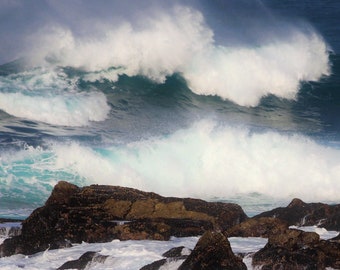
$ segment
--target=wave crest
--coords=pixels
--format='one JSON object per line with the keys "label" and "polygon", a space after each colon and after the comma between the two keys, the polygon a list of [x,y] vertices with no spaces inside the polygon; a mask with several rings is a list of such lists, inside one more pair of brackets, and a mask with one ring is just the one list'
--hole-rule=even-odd
{"label": "wave crest", "polygon": [[194,60],[184,73],[184,76],[187,80],[191,89],[196,93],[202,95],[217,95],[225,99],[231,100],[239,105],[254,106],[258,104],[262,97],[271,94],[275,95],[282,98],[294,99],[299,89],[300,83],[304,81],[317,81],[324,75],[329,75],[330,71],[327,48],[322,38],[315,33],[307,34],[300,32],[294,32],[291,37],[281,40],[275,40],[270,43],[255,47],[225,47],[221,46],[215,47]]}
{"label": "wave crest", "polygon": [[77,89],[76,82],[67,77],[62,71],[37,69],[32,71],[15,74],[5,77],[1,77],[0,82],[0,109],[11,115],[28,119],[35,121],[39,121],[54,125],[73,126],[84,126],[89,125],[90,121],[102,121],[106,119],[110,110],[106,97],[102,92],[88,91],[90,92],[82,92]]}
{"label": "wave crest", "polygon": [[[49,63],[65,66],[70,66],[90,71],[104,70],[116,66],[114,77],[110,72],[109,80],[116,80],[119,74],[125,74],[130,76],[143,75],[157,82],[163,82],[167,76],[176,73],[182,73],[192,91],[201,95],[216,95],[244,106],[256,106],[263,96],[273,94],[283,98],[294,98],[302,81],[317,81],[324,75],[330,75],[330,68],[327,45],[321,36],[312,29],[289,25],[289,29],[282,30],[280,25],[275,31],[269,31],[262,36],[267,36],[255,44],[242,43],[237,44],[226,41],[222,44],[217,44],[214,39],[214,30],[208,26],[202,13],[192,8],[184,6],[177,6],[172,9],[159,11],[146,15],[138,24],[126,21],[103,30],[105,34],[94,37],[80,37],[73,33],[70,29],[58,26],[48,27],[33,38],[36,48],[30,58],[36,60],[48,59]],[[233,27],[228,24],[224,27]]]}
{"label": "wave crest", "polygon": [[61,178],[75,183],[121,185],[159,193],[168,196],[195,197],[209,199],[216,197],[225,199],[240,195],[255,193],[273,198],[287,200],[296,197],[309,201],[323,200],[321,201],[338,200],[338,195],[340,168],[340,149],[327,147],[301,135],[285,135],[270,131],[258,133],[242,127],[220,126],[209,119],[194,124],[192,127],[178,131],[165,137],[155,137],[122,145],[92,148],[75,142],[59,144],[51,142],[50,148],[45,150],[33,148],[29,148],[15,156],[4,153],[1,161],[1,167],[6,169],[7,181],[18,181],[22,179],[27,183],[34,181],[51,182],[51,189],[56,180]]}

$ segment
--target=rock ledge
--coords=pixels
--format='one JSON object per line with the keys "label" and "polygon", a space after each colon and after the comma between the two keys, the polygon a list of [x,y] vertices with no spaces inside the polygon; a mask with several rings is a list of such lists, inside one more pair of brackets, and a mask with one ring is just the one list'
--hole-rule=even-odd
{"label": "rock ledge", "polygon": [[6,240],[0,247],[0,256],[8,256],[19,253],[28,255],[45,250],[66,247],[72,243],[91,242],[106,242],[114,239],[127,240],[139,240],[144,239],[167,240],[172,236],[180,237],[201,235],[208,230],[225,230],[247,219],[247,217],[239,205],[229,203],[207,202],[199,199],[166,197],[150,192],[145,192],[130,188],[116,186],[96,185],[87,186],[82,188],[61,180],[55,187],[44,206],[37,209],[22,223],[22,234]]}

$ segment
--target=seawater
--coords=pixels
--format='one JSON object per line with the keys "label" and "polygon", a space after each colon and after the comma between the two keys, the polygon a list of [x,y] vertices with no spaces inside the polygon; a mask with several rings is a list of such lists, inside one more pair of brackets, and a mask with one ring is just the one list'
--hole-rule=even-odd
{"label": "seawater", "polygon": [[[85,243],[75,245],[69,248],[54,250],[48,250],[30,256],[16,255],[9,257],[0,258],[0,269],[21,269],[23,268],[32,270],[35,269],[55,269],[59,267],[64,263],[71,260],[75,260],[88,251],[94,251],[103,256],[108,256],[104,262],[91,262],[87,267],[87,269],[120,269],[124,270],[129,269],[133,270],[138,269],[157,260],[163,259],[162,254],[172,248],[176,247],[183,246],[190,250],[194,248],[199,238],[200,237],[191,237],[177,238],[173,237],[168,241],[125,241],[113,240],[112,242],[91,244]],[[251,255],[255,252],[264,247],[267,242],[266,238],[251,237],[245,238],[232,237],[228,239],[232,249],[235,254],[249,254],[243,258],[243,262],[247,265],[247,269],[253,269]],[[328,231],[322,228],[310,227],[301,227],[297,229],[319,233],[321,239],[328,239],[336,236],[339,232]],[[184,260],[168,263],[161,269],[176,269]]]}
{"label": "seawater", "polygon": [[311,202],[339,203],[340,149],[340,108],[339,7],[338,1],[250,1],[156,1],[96,2],[85,0],[79,2],[38,0],[33,2],[17,0],[0,2],[0,35],[8,37],[0,45],[0,217],[26,218],[35,208],[43,205],[58,180],[65,180],[81,186],[93,184],[121,185],[158,193],[165,196],[193,197],[213,201],[235,202],[240,204],[249,216],[280,206],[285,206],[295,197]]}

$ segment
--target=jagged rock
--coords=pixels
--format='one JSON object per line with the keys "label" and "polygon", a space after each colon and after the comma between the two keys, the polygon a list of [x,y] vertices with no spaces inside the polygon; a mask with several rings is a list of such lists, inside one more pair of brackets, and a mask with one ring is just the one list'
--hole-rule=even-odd
{"label": "jagged rock", "polygon": [[182,246],[178,247],[173,248],[166,252],[161,255],[166,258],[159,260],[158,260],[150,264],[146,265],[139,270],[158,270],[167,263],[172,263],[181,260],[185,260],[191,252],[191,250]]}
{"label": "jagged rock", "polygon": [[270,236],[268,244],[272,246],[276,246],[283,247],[290,249],[302,248],[307,247],[311,247],[316,244],[320,241],[320,237],[317,233],[313,232],[305,232],[301,230],[291,229],[287,229],[284,233],[272,235]]}
{"label": "jagged rock", "polygon": [[64,181],[60,181],[54,188],[50,196],[46,202],[45,205],[53,205],[64,204],[68,204],[70,199],[74,194],[80,190],[80,188],[75,185],[72,184]]}
{"label": "jagged rock", "polygon": [[117,225],[112,231],[112,233],[117,239],[124,240],[128,240],[132,239],[137,240],[149,239],[158,240],[169,240],[171,236],[183,237],[188,236],[202,235],[206,230],[210,230],[214,228],[211,222],[199,220],[179,219],[160,219],[144,219],[132,221],[121,225]]}
{"label": "jagged rock", "polygon": [[23,221],[22,219],[14,219],[4,218],[0,218],[0,224],[3,223],[19,223]]}
{"label": "jagged rock", "polygon": [[286,222],[276,218],[266,217],[259,218],[252,218],[245,221],[232,227],[223,233],[228,237],[264,237],[268,238],[269,235],[276,234],[280,233],[288,229],[288,225]]}
{"label": "jagged rock", "polygon": [[335,241],[340,243],[340,234],[338,234],[338,235],[328,240],[331,240],[335,242]]}
{"label": "jagged rock", "polygon": [[22,234],[6,240],[0,247],[0,256],[7,256],[19,253],[26,254],[32,254],[44,250],[62,247],[70,243],[93,242],[104,242],[116,239],[126,240],[131,239],[146,239],[167,240],[172,236],[180,237],[201,235],[207,230],[224,230],[243,221],[247,218],[241,207],[235,204],[227,203],[207,202],[199,199],[164,197],[151,192],[145,192],[134,189],[115,186],[94,185],[81,188],[69,183],[62,181],[56,185],[44,206],[37,209],[22,223]]}
{"label": "jagged rock", "polygon": [[159,270],[161,267],[167,263],[167,259],[163,258],[165,259],[161,259],[144,266],[141,268],[139,269],[142,270]]}
{"label": "jagged rock", "polygon": [[19,223],[3,223],[5,224],[1,224],[0,229],[0,236],[7,238],[20,235],[21,233],[21,224]]}
{"label": "jagged rock", "polygon": [[218,270],[245,270],[247,269],[246,265],[242,262],[242,259],[234,255],[231,249],[230,244],[228,240],[222,233],[218,232],[214,232],[208,231],[200,238],[194,249],[188,257],[178,269],[179,270],[209,270],[213,269]]}
{"label": "jagged rock", "polygon": [[295,198],[287,207],[280,207],[260,214],[254,217],[275,217],[285,221],[290,225],[303,226],[310,226],[315,225],[326,228],[328,230],[333,230],[340,231],[340,205],[330,205],[322,203],[306,203],[299,199]]}
{"label": "jagged rock", "polygon": [[298,230],[288,229],[283,233],[269,236],[268,242],[265,247],[254,254],[253,259],[253,266],[261,266],[261,270],[278,269],[286,270],[291,269],[316,269],[314,270],[325,269],[328,267],[339,269],[340,263],[340,243],[323,240],[320,241],[319,235],[313,232],[305,232]]}
{"label": "jagged rock", "polygon": [[191,252],[191,250],[183,246],[179,246],[181,247],[177,247],[173,248],[166,252],[161,255],[165,257],[168,258],[183,258],[188,256]]}
{"label": "jagged rock", "polygon": [[89,252],[84,253],[83,255],[76,260],[69,261],[65,263],[60,267],[57,269],[60,270],[73,269],[77,269],[82,270],[80,269],[85,269],[90,262],[97,262],[104,263],[107,257],[99,254],[96,252],[89,251]]}
{"label": "jagged rock", "polygon": [[4,237],[2,238],[7,238],[19,235],[21,234],[21,224],[22,220],[16,219],[12,219],[0,218],[0,236]]}

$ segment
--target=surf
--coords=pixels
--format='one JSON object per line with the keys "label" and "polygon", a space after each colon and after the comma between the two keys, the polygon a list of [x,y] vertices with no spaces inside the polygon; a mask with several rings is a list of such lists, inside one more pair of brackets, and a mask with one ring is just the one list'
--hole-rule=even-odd
{"label": "surf", "polygon": [[[108,80],[116,82],[122,74],[132,77],[138,75],[143,76],[157,83],[162,83],[171,75],[178,73],[186,80],[189,87],[194,93],[201,95],[218,96],[242,106],[257,106],[264,96],[275,95],[281,98],[295,99],[302,82],[315,81],[331,74],[331,65],[328,57],[331,49],[320,34],[308,23],[289,22],[280,17],[276,20],[272,13],[254,12],[257,27],[250,25],[232,25],[230,20],[225,21],[225,24],[215,29],[213,23],[205,18],[204,10],[198,5],[175,4],[165,8],[161,5],[148,9],[141,9],[133,19],[129,16],[125,19],[114,16],[99,28],[80,35],[74,27],[68,27],[57,21],[53,21],[40,28],[27,42],[27,47],[21,53],[32,66],[43,66],[53,68],[57,66],[72,67],[89,73],[85,80],[94,81]],[[232,2],[231,7],[240,5],[239,9],[242,10],[243,5]],[[271,23],[270,27],[264,25],[265,18]],[[233,15],[226,8],[224,16]],[[255,11],[260,10],[259,6],[254,5]],[[247,15],[241,12],[241,16]]]}
{"label": "surf", "polygon": [[[253,212],[257,206],[268,202],[267,207],[275,206],[279,202],[286,202],[297,196],[306,201],[336,201],[338,197],[337,190],[340,171],[339,148],[329,147],[302,135],[292,134],[281,134],[269,130],[260,132],[246,127],[220,125],[210,119],[193,124],[190,128],[182,129],[167,136],[157,136],[124,144],[116,144],[91,146],[75,141],[66,142],[50,141],[45,143],[45,147],[26,146],[22,151],[3,153],[1,157],[1,187],[2,200],[20,202],[26,205],[38,205],[43,203],[58,180],[65,180],[79,185],[98,184],[119,185],[158,193],[165,196],[195,197],[210,200],[234,200],[241,205],[246,205],[248,211]],[[20,189],[13,189],[12,186],[20,186]],[[254,202],[250,206],[249,201]]]}

